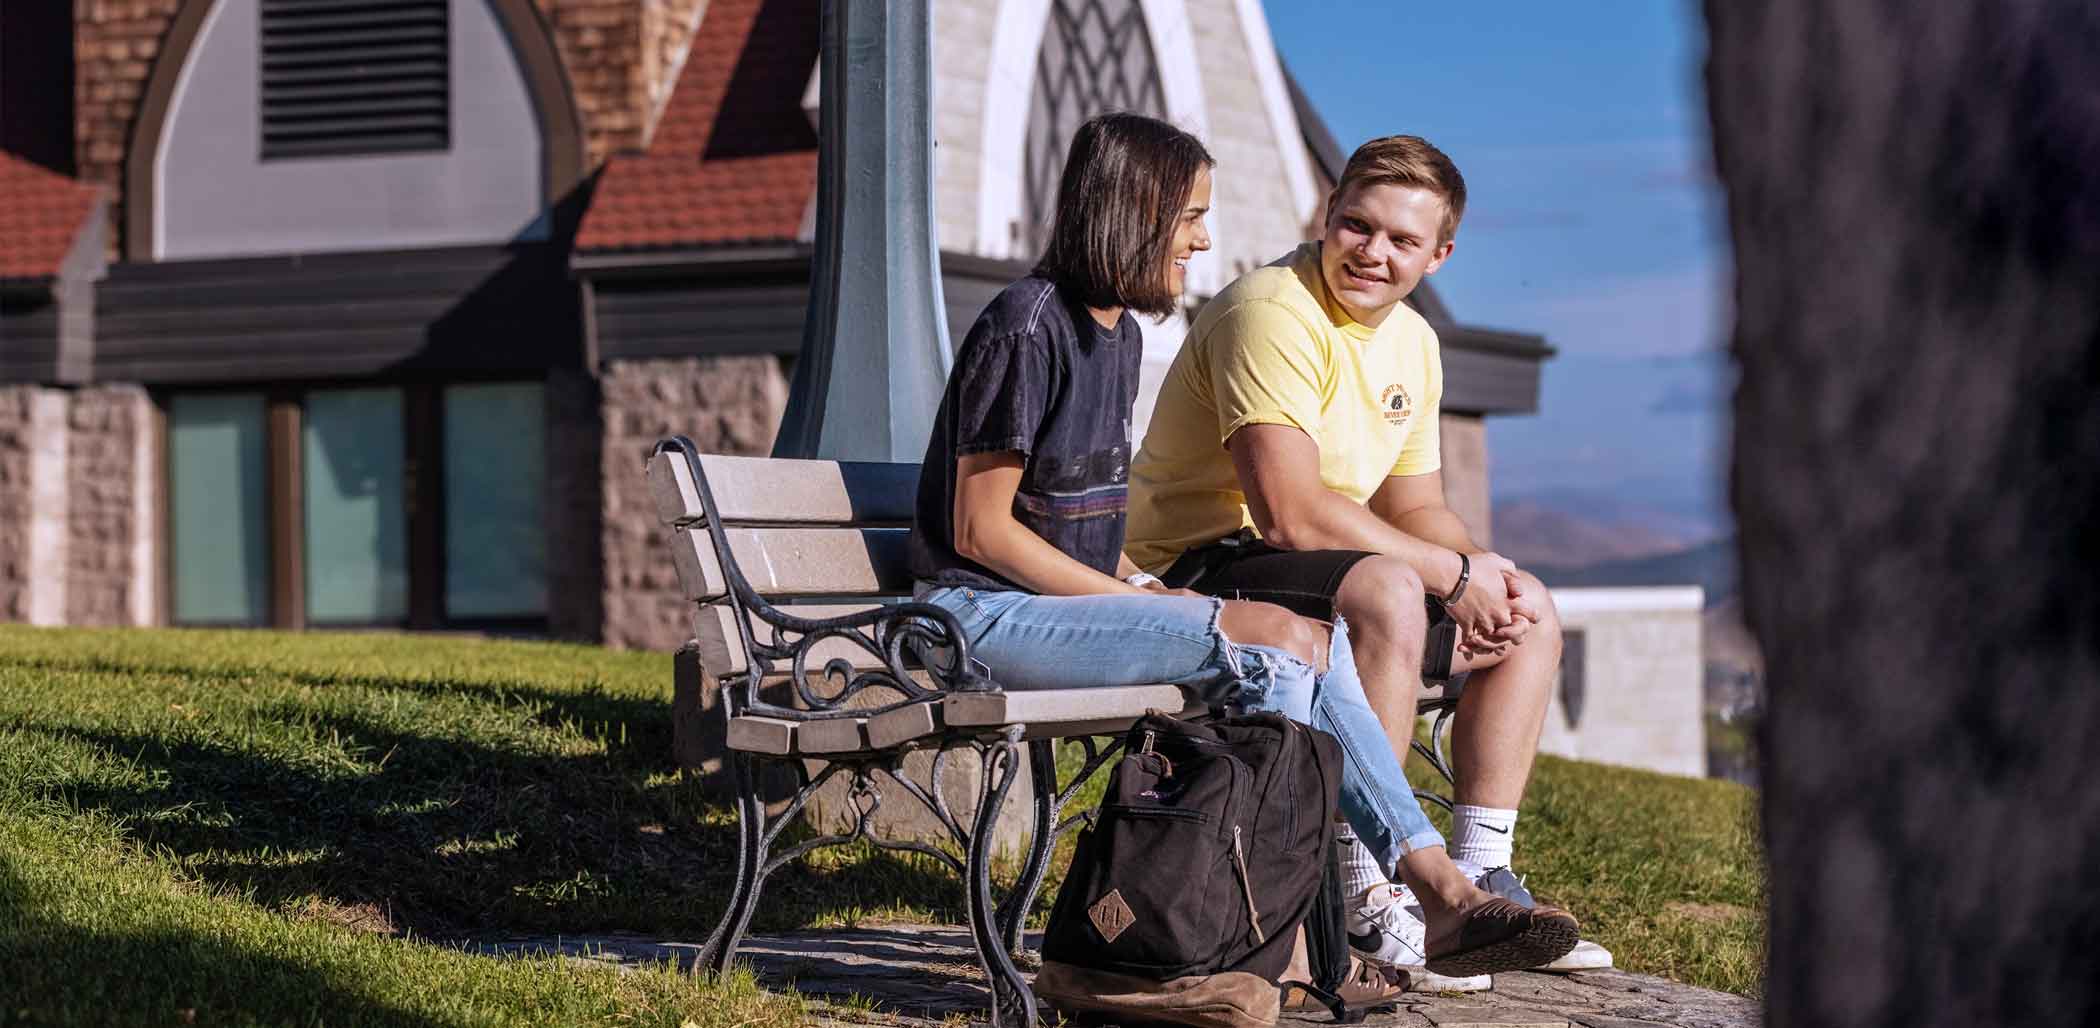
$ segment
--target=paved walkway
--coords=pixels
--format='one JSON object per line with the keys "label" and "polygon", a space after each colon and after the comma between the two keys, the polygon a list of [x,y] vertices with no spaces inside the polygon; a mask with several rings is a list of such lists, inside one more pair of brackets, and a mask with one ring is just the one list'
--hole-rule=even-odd
{"label": "paved walkway", "polygon": [[[950,1026],[982,1019],[986,996],[967,931],[959,928],[898,925],[802,935],[750,936],[740,954],[769,986],[792,986],[815,1000],[822,1023],[844,1025]],[[1408,995],[1402,1003],[1369,1016],[1365,1026],[1418,1028],[1506,1028],[1544,1026],[1580,1028],[1758,1028],[1762,1010],[1753,1000],[1637,974],[1608,971],[1558,975],[1523,973],[1498,975],[1492,992],[1462,995]],[[692,959],[698,944],[665,941],[633,934],[546,938],[487,940],[475,944],[486,952],[562,951],[573,958],[623,966],[674,959],[684,965]],[[1330,1023],[1322,1013],[1283,1021],[1288,1025]]]}

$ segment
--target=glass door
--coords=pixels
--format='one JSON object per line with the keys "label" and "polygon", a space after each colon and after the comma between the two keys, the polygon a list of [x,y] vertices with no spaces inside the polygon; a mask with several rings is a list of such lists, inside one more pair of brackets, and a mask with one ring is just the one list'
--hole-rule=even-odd
{"label": "glass door", "polygon": [[394,387],[312,391],[305,395],[301,456],[304,506],[305,612],[309,625],[401,624],[407,621],[409,606],[408,514],[405,499],[404,391]]}
{"label": "glass door", "polygon": [[449,622],[541,618],[547,614],[544,496],[544,393],[540,382],[452,385],[443,391],[444,615]]}
{"label": "glass door", "polygon": [[265,396],[251,393],[192,393],[172,397],[167,409],[167,456],[170,619],[177,624],[221,624],[260,625],[269,621],[271,608]]}

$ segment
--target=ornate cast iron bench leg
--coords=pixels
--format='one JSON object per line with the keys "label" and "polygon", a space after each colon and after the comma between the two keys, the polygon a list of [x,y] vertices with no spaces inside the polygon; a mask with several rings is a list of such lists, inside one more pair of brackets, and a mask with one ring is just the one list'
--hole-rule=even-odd
{"label": "ornate cast iron bench leg", "polygon": [[[998,817],[1023,760],[1020,725],[1007,728],[1000,739],[983,744],[981,751],[980,803],[970,836],[966,883],[972,932],[991,997],[991,1025],[1033,1027],[1036,1022],[1036,1004],[1029,986],[1011,959],[999,910],[993,905],[990,882],[990,864]],[[1043,806],[1039,800],[1036,808],[1040,822]],[[1019,882],[1013,895],[1023,891]]]}
{"label": "ornate cast iron bench leg", "polygon": [[734,888],[721,921],[703,946],[693,967],[695,973],[706,971],[718,975],[727,970],[740,943],[756,904],[765,876],[769,835],[767,831],[765,804],[758,794],[759,773],[758,760],[742,753],[731,752],[726,755],[736,799],[738,835],[738,870]]}
{"label": "ornate cast iron bench leg", "polygon": [[1045,739],[1027,743],[1033,797],[1029,852],[1019,877],[997,911],[999,933],[1003,946],[1008,953],[1016,955],[1022,953],[1025,921],[1045,876],[1057,835],[1056,825],[1061,805],[1056,791],[1055,740]]}
{"label": "ornate cast iron bench leg", "polygon": [[[767,878],[782,866],[815,849],[863,838],[881,847],[918,852],[939,860],[964,878],[972,933],[991,996],[991,1024],[997,1028],[1035,1025],[1036,1009],[1031,989],[1014,964],[1005,943],[1008,925],[1018,926],[1027,906],[1019,885],[1002,907],[993,904],[989,868],[999,815],[1023,764],[1022,727],[1006,728],[999,739],[985,741],[955,740],[935,752],[929,789],[921,786],[902,771],[903,751],[867,755],[866,759],[830,763],[818,774],[805,780],[785,809],[769,820],[759,790],[761,757],[735,752],[727,756],[737,803],[739,849],[737,882],[721,920],[702,948],[693,970],[721,974],[733,961]],[[881,800],[875,777],[877,771],[899,784],[936,814],[966,852],[966,862],[924,843],[881,839],[867,831]],[[852,776],[855,822],[850,831],[810,838],[778,854],[771,852],[781,831],[796,820],[812,794],[841,772]],[[948,749],[972,745],[980,754],[979,802],[975,820],[966,834],[948,810],[940,783]],[[1031,855],[1031,864],[1045,863],[1055,831],[1043,833],[1041,861]],[[1023,876],[1030,892],[1041,883],[1042,869],[1038,866],[1032,877]],[[1054,819],[1055,791],[1045,789]],[[1007,909],[1020,911],[1008,921]],[[1039,819],[1045,803],[1037,803]]]}

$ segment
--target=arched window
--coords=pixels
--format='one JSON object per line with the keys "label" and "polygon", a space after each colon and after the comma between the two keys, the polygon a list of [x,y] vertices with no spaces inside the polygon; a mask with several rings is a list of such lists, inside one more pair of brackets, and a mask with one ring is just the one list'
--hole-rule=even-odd
{"label": "arched window", "polygon": [[1078,126],[1088,118],[1107,111],[1130,111],[1164,119],[1166,108],[1155,59],[1139,0],[1053,0],[1039,53],[1024,150],[1026,223],[1022,243],[1029,254],[1040,253],[1045,244],[1067,147]]}

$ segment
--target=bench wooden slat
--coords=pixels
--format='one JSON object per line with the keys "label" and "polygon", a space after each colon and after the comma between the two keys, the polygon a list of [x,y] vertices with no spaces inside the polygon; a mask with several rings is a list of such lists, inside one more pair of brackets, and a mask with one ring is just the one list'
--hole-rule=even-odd
{"label": "bench wooden slat", "polygon": [[701,519],[704,514],[698,491],[683,455],[675,451],[664,451],[651,456],[646,469],[646,475],[657,510],[659,520],[667,526],[683,519]]}
{"label": "bench wooden slat", "polygon": [[934,734],[944,727],[939,702],[930,701],[913,704],[884,713],[868,720],[866,733],[870,748],[887,749],[911,740]]}
{"label": "bench wooden slat", "polygon": [[795,741],[797,753],[842,753],[868,750],[867,733],[868,719],[855,717],[813,720],[799,723]]}
{"label": "bench wooden slat", "polygon": [[725,744],[728,750],[785,756],[793,752],[797,723],[782,719],[750,715],[742,715],[730,719],[726,731]]}
{"label": "bench wooden slat", "polygon": [[[1117,736],[1125,734],[1138,718],[1143,717],[1147,710],[1125,716],[1081,721],[1048,721],[1026,722],[1022,737],[1024,741],[1075,738],[1085,736]],[[1165,710],[1169,715],[1182,719],[1192,718],[1209,712],[1209,708],[1192,704],[1179,710]]]}
{"label": "bench wooden slat", "polygon": [[[729,528],[726,533],[733,558],[753,588],[770,599],[799,597],[898,596],[910,593],[913,585],[907,564],[908,530],[881,528]],[[674,529],[673,554],[687,598],[704,603],[725,596],[729,588],[709,537],[702,529]]]}
{"label": "bench wooden slat", "polygon": [[[914,517],[919,467],[914,464],[770,459],[707,454],[699,459],[725,526],[741,523],[875,526],[908,526]],[[704,519],[697,489],[682,454],[666,452],[651,458],[648,475],[660,518],[666,524]]]}
{"label": "bench wooden slat", "polygon": [[1171,685],[1147,685],[1072,689],[1012,691],[997,693],[952,693],[943,699],[943,715],[948,726],[1049,725],[1055,723],[1126,722],[1154,709],[1177,715],[1198,704],[1180,687]]}

